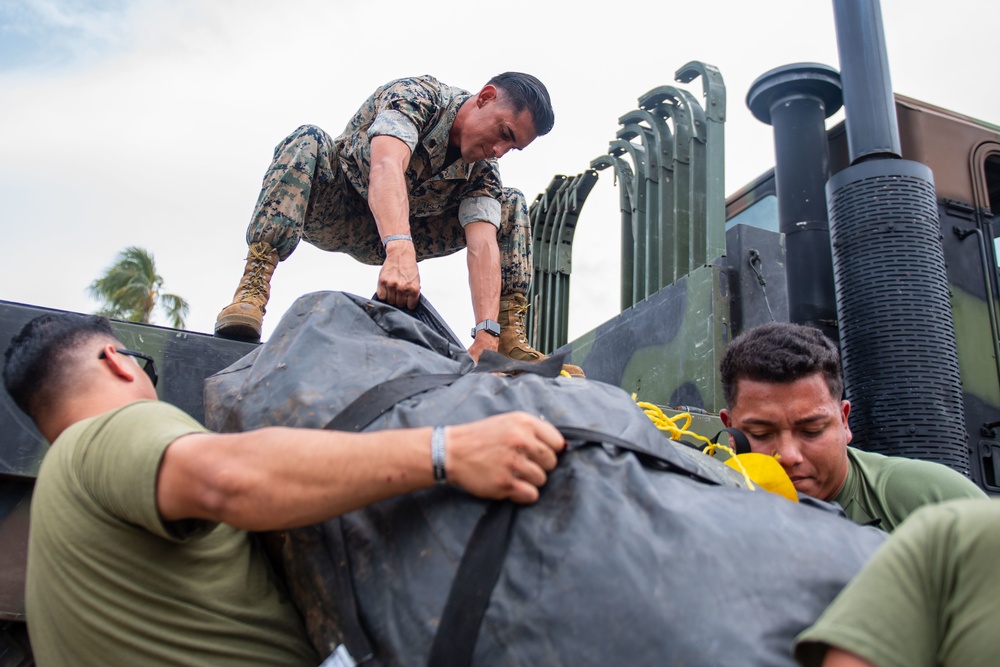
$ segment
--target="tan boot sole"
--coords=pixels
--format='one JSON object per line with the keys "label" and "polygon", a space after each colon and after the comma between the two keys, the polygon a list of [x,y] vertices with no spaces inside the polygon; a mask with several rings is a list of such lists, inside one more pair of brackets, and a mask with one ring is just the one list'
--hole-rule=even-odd
{"label": "tan boot sole", "polygon": [[254,318],[249,316],[237,314],[228,314],[219,317],[215,325],[215,335],[220,337],[239,340],[254,341],[259,341],[261,336],[262,323]]}

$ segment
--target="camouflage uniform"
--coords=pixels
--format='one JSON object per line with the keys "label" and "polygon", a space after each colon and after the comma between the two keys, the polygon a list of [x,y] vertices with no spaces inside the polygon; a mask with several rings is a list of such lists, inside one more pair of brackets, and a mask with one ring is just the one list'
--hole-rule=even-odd
{"label": "camouflage uniform", "polygon": [[334,139],[316,126],[301,126],[277,146],[246,235],[248,244],[265,241],[275,248],[281,261],[290,256],[301,238],[323,250],[345,252],[365,264],[381,265],[386,257],[375,222],[367,202],[371,155],[370,138],[379,135],[393,136],[407,143],[412,155],[404,176],[409,194],[410,228],[418,260],[451,254],[466,246],[464,226],[472,221],[487,221],[497,226],[501,257],[502,293],[527,293],[531,280],[530,225],[525,197],[519,191],[502,187],[496,160],[484,160],[469,164],[458,157],[449,164],[448,138],[458,110],[471,95],[466,91],[446,85],[429,76],[395,80],[378,89],[357,111],[342,134]]}

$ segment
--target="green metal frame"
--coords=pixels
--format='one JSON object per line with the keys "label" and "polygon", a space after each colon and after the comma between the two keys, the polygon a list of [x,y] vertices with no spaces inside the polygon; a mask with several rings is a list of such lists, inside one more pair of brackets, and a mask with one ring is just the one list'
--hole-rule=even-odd
{"label": "green metal frame", "polygon": [[567,343],[570,282],[572,267],[572,245],[579,214],[586,199],[599,177],[593,168],[573,177],[556,175],[545,192],[536,197],[528,212],[532,223],[533,282],[529,297],[532,308],[527,324],[528,339],[532,346],[544,352],[549,352]]}
{"label": "green metal frame", "polygon": [[533,227],[534,280],[531,297],[534,310],[528,322],[529,343],[546,353],[566,344],[569,301],[569,282],[573,235],[582,202],[594,185],[598,171],[612,168],[618,185],[621,216],[621,308],[623,312],[725,254],[724,133],[726,98],[725,87],[717,67],[693,60],[677,70],[675,80],[686,84],[701,78],[703,105],[694,93],[673,85],[658,86],[638,98],[638,107],[618,117],[620,126],[605,155],[592,159],[589,170],[575,177],[556,176],[545,192],[538,196],[529,211]]}

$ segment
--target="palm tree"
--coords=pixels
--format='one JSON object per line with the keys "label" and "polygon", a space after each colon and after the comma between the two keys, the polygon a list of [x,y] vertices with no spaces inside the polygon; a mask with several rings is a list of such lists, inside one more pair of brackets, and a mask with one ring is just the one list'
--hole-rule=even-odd
{"label": "palm tree", "polygon": [[131,246],[120,252],[115,261],[104,274],[89,285],[88,293],[103,304],[97,314],[132,322],[149,323],[153,310],[159,304],[171,327],[183,329],[190,305],[178,295],[161,293],[163,279],[157,272],[153,256],[142,248]]}

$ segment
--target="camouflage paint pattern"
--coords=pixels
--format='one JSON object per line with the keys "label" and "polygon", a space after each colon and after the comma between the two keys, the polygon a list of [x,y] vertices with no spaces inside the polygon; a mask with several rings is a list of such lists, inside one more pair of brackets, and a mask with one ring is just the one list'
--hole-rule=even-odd
{"label": "camouflage paint pattern", "polygon": [[277,249],[281,260],[288,258],[301,239],[323,250],[346,253],[366,264],[379,265],[386,259],[375,222],[367,202],[371,155],[370,139],[374,136],[392,136],[406,143],[412,152],[404,177],[409,194],[410,230],[419,260],[448,255],[466,247],[463,223],[478,219],[496,224],[501,255],[503,293],[527,293],[531,277],[530,226],[525,199],[519,191],[502,187],[496,159],[465,163],[455,150],[449,151],[449,134],[459,108],[471,95],[426,76],[393,81],[378,89],[358,110],[340,136],[333,138],[317,126],[303,125],[277,145],[246,234],[248,244],[264,240]]}
{"label": "camouflage paint pattern", "polygon": [[569,361],[584,368],[588,378],[614,384],[635,395],[638,400],[670,408],[688,406],[714,413],[725,407],[718,371],[718,365],[730,335],[730,308],[728,276],[724,266],[712,265],[698,269],[560,349],[570,351]]}

